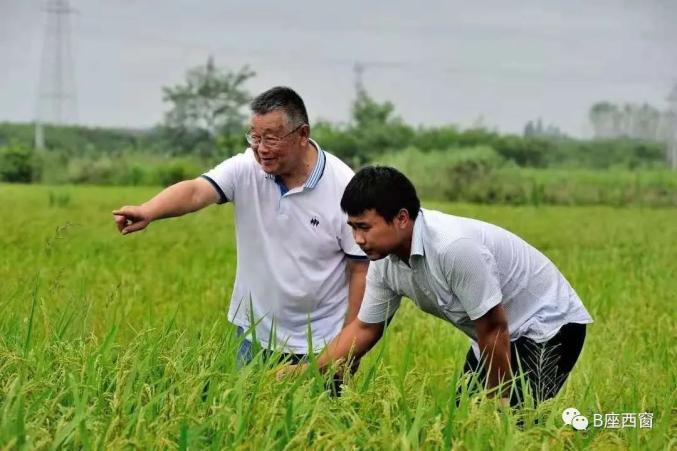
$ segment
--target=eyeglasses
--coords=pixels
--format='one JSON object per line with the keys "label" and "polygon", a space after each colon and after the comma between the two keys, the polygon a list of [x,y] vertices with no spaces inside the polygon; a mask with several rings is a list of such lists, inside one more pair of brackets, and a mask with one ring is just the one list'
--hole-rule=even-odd
{"label": "eyeglasses", "polygon": [[262,137],[251,133],[244,134],[248,144],[253,147],[258,147],[261,143],[267,148],[276,148],[280,145],[283,140],[297,131],[306,124],[304,122],[285,135],[281,137],[269,136]]}

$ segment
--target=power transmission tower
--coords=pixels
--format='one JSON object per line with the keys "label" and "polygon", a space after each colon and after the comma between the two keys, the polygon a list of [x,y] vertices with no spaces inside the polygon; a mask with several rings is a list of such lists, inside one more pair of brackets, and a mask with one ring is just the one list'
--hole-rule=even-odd
{"label": "power transmission tower", "polygon": [[76,94],[74,78],[74,69],[71,45],[70,15],[76,11],[70,7],[68,0],[46,0],[43,10],[47,14],[39,81],[37,109],[35,128],[35,147],[44,148],[44,124],[62,125],[76,123]]}
{"label": "power transmission tower", "polygon": [[353,67],[353,70],[355,79],[354,83],[356,95],[358,96],[364,92],[363,74],[365,70],[364,64],[360,62],[356,62]]}
{"label": "power transmission tower", "polygon": [[672,91],[668,97],[669,107],[668,117],[671,122],[668,126],[668,140],[667,159],[670,166],[673,170],[677,170],[677,82],[674,86]]}
{"label": "power transmission tower", "polygon": [[406,63],[396,62],[385,62],[381,61],[361,62],[354,62],[353,68],[355,92],[358,97],[362,94],[366,92],[364,82],[364,74],[367,68],[395,69],[404,67]]}

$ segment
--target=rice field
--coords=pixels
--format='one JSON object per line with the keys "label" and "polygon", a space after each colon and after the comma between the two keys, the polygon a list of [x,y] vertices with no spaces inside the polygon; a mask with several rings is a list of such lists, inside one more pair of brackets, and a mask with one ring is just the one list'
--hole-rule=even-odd
{"label": "rice field", "polygon": [[[124,188],[0,185],[0,205],[4,206],[0,234],[0,449],[375,449],[534,449],[677,449],[676,394],[677,209],[586,207],[518,207],[428,203],[423,206],[494,222],[517,233],[550,256],[574,286],[596,322],[589,327],[583,354],[560,395],[536,407],[514,412],[500,409],[491,398],[463,399],[458,407],[453,399],[469,341],[445,322],[424,315],[406,302],[380,344],[363,361],[359,371],[347,381],[340,399],[326,394],[322,377],[313,373],[277,381],[275,365],[258,360],[241,371],[236,369],[235,353],[239,340],[225,318],[236,265],[232,206],[215,206],[193,215],[152,224],[147,231],[123,237],[116,233],[110,212],[119,205],[143,202],[158,188]],[[575,406],[591,423],[580,432],[562,422],[562,410]],[[636,414],[635,428],[621,415]]]}

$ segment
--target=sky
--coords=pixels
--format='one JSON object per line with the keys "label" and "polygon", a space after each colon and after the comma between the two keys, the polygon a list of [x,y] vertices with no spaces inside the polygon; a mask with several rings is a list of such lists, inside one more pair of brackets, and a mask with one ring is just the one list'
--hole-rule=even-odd
{"label": "sky", "polygon": [[[647,102],[661,109],[667,108],[666,98],[677,79],[677,0],[618,1],[537,0],[468,2],[454,1],[360,1],[324,2],[299,0],[293,2],[205,0],[198,1],[122,0],[114,1],[70,0],[71,69],[69,73],[76,99],[69,117],[80,124],[140,128],[158,124],[169,106],[162,101],[162,87],[181,82],[189,68],[204,63],[211,54],[217,65],[234,71],[247,64],[257,73],[245,86],[254,95],[272,86],[287,85],[299,92],[306,102],[311,122],[320,118],[343,123],[349,120],[351,103],[355,95],[355,63],[364,64],[363,85],[377,101],[393,101],[398,115],[413,125],[454,124],[465,128],[479,124],[505,132],[521,133],[527,121],[541,118],[573,136],[589,136],[588,110],[595,101]],[[42,0],[0,0],[0,121],[33,121],[39,108],[40,76],[53,68],[54,52],[44,52],[47,17]]]}

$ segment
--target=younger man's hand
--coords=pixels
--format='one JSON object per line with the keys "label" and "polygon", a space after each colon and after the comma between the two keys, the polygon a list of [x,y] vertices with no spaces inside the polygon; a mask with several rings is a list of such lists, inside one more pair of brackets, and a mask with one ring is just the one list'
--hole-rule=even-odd
{"label": "younger man's hand", "polygon": [[279,369],[276,374],[276,377],[279,381],[291,376],[295,377],[303,373],[307,369],[308,365],[306,364],[297,364],[295,365],[286,365]]}

